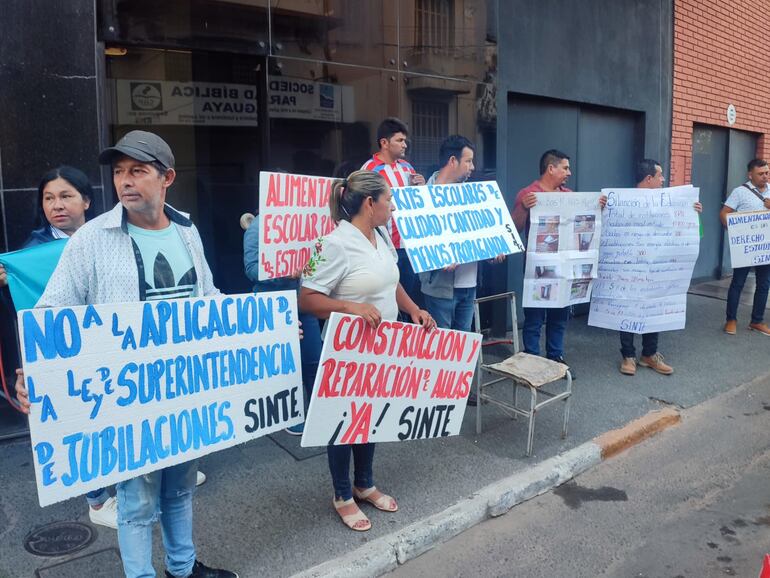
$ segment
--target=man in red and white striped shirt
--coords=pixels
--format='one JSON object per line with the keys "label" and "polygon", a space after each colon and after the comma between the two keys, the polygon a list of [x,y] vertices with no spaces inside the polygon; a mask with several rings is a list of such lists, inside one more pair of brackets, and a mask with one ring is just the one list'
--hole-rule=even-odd
{"label": "man in red and white striped shirt", "polygon": [[[375,153],[371,159],[364,163],[361,169],[380,173],[391,187],[401,187],[411,185],[425,185],[425,178],[416,172],[414,168],[405,158],[407,147],[408,130],[404,122],[394,117],[388,117],[382,121],[377,130],[377,142],[380,150]],[[387,227],[398,254],[398,265],[400,273],[400,281],[407,293],[419,306],[422,302],[422,296],[419,288],[418,279],[412,269],[405,250],[401,248],[401,238],[392,218],[388,223]]]}

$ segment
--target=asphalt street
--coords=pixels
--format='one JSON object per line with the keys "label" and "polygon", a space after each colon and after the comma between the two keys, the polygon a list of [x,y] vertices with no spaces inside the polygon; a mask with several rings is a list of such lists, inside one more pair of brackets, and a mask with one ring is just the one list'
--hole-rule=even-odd
{"label": "asphalt street", "polygon": [[684,412],[682,423],[544,495],[517,507],[502,517],[481,524],[403,566],[388,576],[395,578],[423,576],[451,576],[551,578],[560,577],[675,578],[739,576],[757,577],[765,554],[770,548],[770,380],[762,379],[726,393]]}

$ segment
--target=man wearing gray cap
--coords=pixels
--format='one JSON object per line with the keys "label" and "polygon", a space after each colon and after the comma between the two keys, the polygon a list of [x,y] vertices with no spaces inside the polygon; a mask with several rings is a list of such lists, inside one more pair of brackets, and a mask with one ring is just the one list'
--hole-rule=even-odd
{"label": "man wearing gray cap", "polygon": [[[220,293],[214,284],[197,229],[187,217],[165,204],[166,193],[176,176],[172,151],[166,142],[155,134],[143,131],[130,131],[114,146],[102,151],[99,162],[112,165],[114,185],[120,202],[111,210],[88,222],[70,239],[37,307],[54,307],[215,295]],[[172,578],[238,578],[233,572],[210,568],[197,561],[192,536],[192,498],[196,481],[197,461],[193,460],[131,479],[117,484],[118,536],[124,571],[128,578],[152,577],[156,576],[152,563],[152,526],[160,518],[166,554],[166,576]],[[23,407],[30,408],[22,376],[15,385]]]}

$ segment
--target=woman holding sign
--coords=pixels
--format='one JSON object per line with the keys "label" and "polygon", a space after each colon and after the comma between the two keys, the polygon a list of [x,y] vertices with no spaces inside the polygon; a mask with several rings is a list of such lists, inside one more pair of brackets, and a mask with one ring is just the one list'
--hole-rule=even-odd
{"label": "woman holding sign", "polygon": [[[396,252],[384,227],[392,215],[391,189],[380,174],[361,170],[335,183],[329,202],[332,217],[339,226],[328,236],[317,241],[314,253],[304,270],[299,308],[325,320],[334,312],[360,316],[374,328],[383,320],[397,320],[399,309],[409,314],[412,320],[430,331],[436,323],[427,312],[419,308],[406,293],[399,282]],[[397,500],[377,490],[373,482],[374,443],[352,445],[331,445],[326,449],[335,493],[333,504],[342,521],[354,531],[365,531],[371,528],[371,522],[353,500],[366,501],[381,511],[394,512],[398,509]],[[354,462],[354,484],[350,483],[350,459],[352,453]]]}

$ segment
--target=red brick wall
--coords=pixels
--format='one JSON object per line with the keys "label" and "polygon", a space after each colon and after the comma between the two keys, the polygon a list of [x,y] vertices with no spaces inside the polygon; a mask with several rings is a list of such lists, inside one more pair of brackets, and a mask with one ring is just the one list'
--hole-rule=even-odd
{"label": "red brick wall", "polygon": [[737,119],[732,128],[760,133],[758,156],[767,155],[764,134],[770,132],[770,36],[770,7],[767,0],[674,0],[674,50],[671,185],[689,184],[691,177],[691,152],[693,124],[698,123],[728,127],[726,112],[729,103],[737,108]]}

